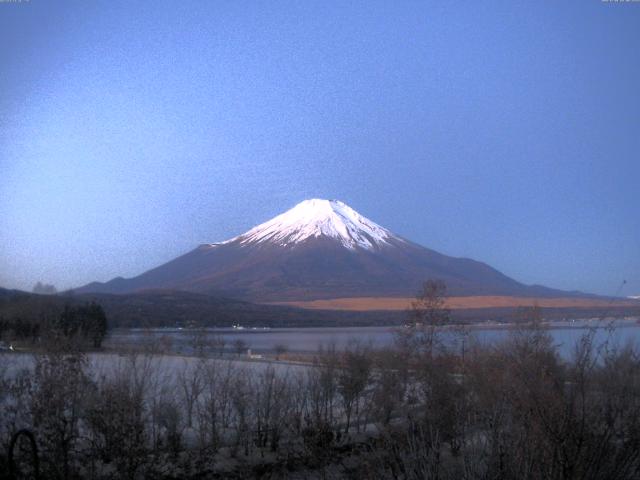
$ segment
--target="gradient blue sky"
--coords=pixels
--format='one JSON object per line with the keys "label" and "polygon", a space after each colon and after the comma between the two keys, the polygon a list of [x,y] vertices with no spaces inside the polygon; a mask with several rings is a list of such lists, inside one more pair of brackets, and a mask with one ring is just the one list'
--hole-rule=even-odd
{"label": "gradient blue sky", "polygon": [[186,1],[35,1],[0,4],[0,286],[29,289],[39,280],[64,288],[119,276],[132,276],[194,248],[197,244],[228,239],[310,197],[341,199],[365,215],[401,235],[446,254],[483,260],[519,281],[613,295],[626,278],[621,295],[640,294],[640,4],[581,1],[500,2]]}

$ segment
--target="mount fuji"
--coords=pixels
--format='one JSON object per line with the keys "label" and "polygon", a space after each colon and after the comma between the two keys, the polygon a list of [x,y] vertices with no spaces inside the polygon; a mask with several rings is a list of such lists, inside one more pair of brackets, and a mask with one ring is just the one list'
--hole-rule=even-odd
{"label": "mount fuji", "polygon": [[409,297],[414,295],[425,280],[435,278],[445,281],[449,294],[463,296],[487,296],[492,295],[538,297],[558,297],[578,294],[519,283],[486,264],[471,259],[450,257],[416,244],[395,234],[363,216],[344,203],[336,200],[310,199],[238,236],[222,242],[201,245],[186,254],[133,278],[127,279],[119,277],[105,283],[94,282],[75,291],[82,293],[93,292],[119,294],[155,290],[180,290],[199,293],[222,295],[258,302],[304,301],[353,297]]}

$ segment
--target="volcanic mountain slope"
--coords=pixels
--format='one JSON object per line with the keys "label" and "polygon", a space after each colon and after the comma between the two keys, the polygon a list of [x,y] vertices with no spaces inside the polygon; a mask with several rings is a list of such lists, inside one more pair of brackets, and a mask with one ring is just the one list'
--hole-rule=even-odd
{"label": "volcanic mountain slope", "polygon": [[117,278],[105,283],[93,283],[81,288],[80,292],[126,293],[155,289],[179,290],[236,297],[253,301],[265,302],[355,297],[412,297],[426,279],[437,278],[445,281],[450,295],[506,295],[551,297],[569,295],[564,292],[537,286],[526,286],[506,276],[488,265],[471,259],[450,257],[408,241],[366,218],[340,201],[313,199],[304,201],[282,214],[236,237],[221,243],[205,244],[169,262],[131,279]]}

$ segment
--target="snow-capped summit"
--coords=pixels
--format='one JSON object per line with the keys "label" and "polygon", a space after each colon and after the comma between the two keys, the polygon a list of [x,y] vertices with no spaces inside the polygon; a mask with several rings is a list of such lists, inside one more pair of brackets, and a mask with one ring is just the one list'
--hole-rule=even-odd
{"label": "snow-capped summit", "polygon": [[229,243],[238,241],[242,244],[251,244],[267,242],[283,246],[299,243],[312,238],[329,237],[337,240],[345,247],[351,249],[359,248],[374,249],[387,245],[390,239],[402,240],[394,235],[390,231],[361,215],[343,202],[336,200],[310,199],[301,202],[289,210],[239,236],[224,243]]}

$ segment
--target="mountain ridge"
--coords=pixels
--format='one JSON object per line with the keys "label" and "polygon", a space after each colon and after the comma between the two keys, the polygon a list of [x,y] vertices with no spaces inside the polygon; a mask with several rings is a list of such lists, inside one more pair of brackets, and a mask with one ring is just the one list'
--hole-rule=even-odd
{"label": "mountain ridge", "polygon": [[79,288],[77,292],[128,293],[153,289],[169,289],[227,296],[255,302],[311,300],[347,297],[403,297],[415,295],[423,282],[431,277],[445,281],[451,295],[507,295],[535,297],[583,296],[582,292],[568,292],[535,285],[525,285],[507,276],[485,263],[471,259],[447,256],[396,235],[337,200],[310,199],[302,202],[285,212],[226,241],[201,245],[183,255],[130,279],[119,277],[104,283],[94,282]]}

